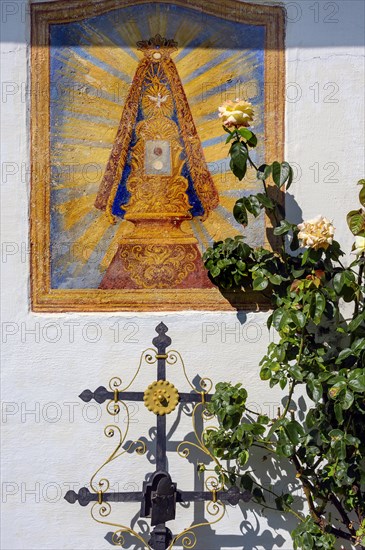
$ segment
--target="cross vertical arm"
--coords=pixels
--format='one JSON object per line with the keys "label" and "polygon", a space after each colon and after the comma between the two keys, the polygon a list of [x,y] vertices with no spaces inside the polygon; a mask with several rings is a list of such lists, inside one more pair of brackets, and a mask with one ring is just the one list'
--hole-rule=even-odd
{"label": "cross vertical arm", "polygon": [[[162,322],[155,328],[158,335],[151,341],[157,350],[157,380],[166,380],[166,360],[167,356],[166,352],[166,348],[171,345],[172,339],[166,334],[169,328]],[[157,415],[156,455],[156,471],[167,471],[166,440],[166,416]]]}

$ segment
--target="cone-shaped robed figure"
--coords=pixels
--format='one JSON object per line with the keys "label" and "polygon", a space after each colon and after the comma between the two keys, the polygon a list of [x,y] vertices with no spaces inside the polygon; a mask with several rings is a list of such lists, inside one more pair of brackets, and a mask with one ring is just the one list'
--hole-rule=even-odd
{"label": "cone-shaped robed figure", "polygon": [[120,218],[133,223],[134,231],[121,240],[119,248],[101,283],[100,288],[201,288],[210,286],[205,274],[195,238],[181,229],[181,223],[196,216],[204,220],[218,204],[218,194],[206,164],[203,151],[181,81],[171,55],[177,48],[176,42],[157,35],[149,40],[136,43],[144,55],[137,68],[123,111],[116,138],[94,206],[105,211],[111,223],[115,223]]}

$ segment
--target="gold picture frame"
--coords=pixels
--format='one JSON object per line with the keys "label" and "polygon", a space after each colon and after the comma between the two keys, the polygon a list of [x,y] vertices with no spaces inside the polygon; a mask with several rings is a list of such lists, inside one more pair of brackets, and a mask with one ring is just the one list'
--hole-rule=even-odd
{"label": "gold picture frame", "polygon": [[[229,293],[225,296],[216,288],[107,289],[68,289],[51,287],[51,262],[50,189],[51,173],[50,148],[50,25],[77,21],[109,12],[119,8],[152,3],[144,0],[62,0],[55,2],[35,3],[31,5],[31,201],[30,224],[31,258],[31,307],[34,312],[67,312],[166,311],[195,310],[220,311],[236,309],[255,309],[268,307],[265,298],[257,292],[248,293]],[[250,4],[231,0],[159,0],[153,4],[172,4],[210,15],[250,25],[259,25],[265,27],[264,73],[265,89],[264,101],[265,153],[268,162],[283,160],[284,139],[285,41],[285,17],[283,7]],[[270,221],[266,220],[266,234],[270,229]]]}

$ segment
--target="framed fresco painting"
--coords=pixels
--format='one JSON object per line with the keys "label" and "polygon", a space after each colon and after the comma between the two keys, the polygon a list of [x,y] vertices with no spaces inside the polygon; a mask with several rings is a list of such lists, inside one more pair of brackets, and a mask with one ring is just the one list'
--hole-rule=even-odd
{"label": "framed fresco painting", "polygon": [[284,14],[282,8],[244,3],[234,0],[160,0],[153,2],[138,0],[61,0],[32,4],[31,95],[31,144],[32,166],[31,201],[31,279],[32,307],[34,311],[119,311],[218,310],[257,307],[261,300],[258,292],[224,296],[209,282],[202,261],[202,253],[212,242],[242,233],[251,245],[265,245],[270,228],[267,218],[259,217],[248,231],[235,222],[231,209],[238,198],[260,188],[253,172],[241,183],[232,175],[217,110],[223,101],[238,97],[251,101],[255,108],[255,131],[263,145],[255,153],[257,162],[282,160],[285,74],[284,59]]}

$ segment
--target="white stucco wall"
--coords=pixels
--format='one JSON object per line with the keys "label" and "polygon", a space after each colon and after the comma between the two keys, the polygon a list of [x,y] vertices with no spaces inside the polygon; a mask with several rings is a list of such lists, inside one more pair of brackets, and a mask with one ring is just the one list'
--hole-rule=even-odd
{"label": "white stucco wall", "polygon": [[[102,432],[109,419],[93,405],[83,405],[77,396],[84,389],[106,385],[112,375],[121,375],[125,380],[137,363],[141,350],[149,346],[156,326],[161,319],[167,324],[176,349],[184,355],[189,375],[193,378],[197,374],[210,376],[216,382],[222,380],[241,381],[249,389],[251,401],[264,412],[273,412],[280,403],[280,391],[271,392],[258,375],[258,363],[271,337],[265,328],[266,313],[210,313],[200,312],[172,314],[33,314],[29,307],[29,257],[28,253],[29,159],[27,72],[29,60],[27,3],[2,0],[1,4],[3,33],[1,70],[2,176],[2,376],[2,549],[8,550],[110,549],[104,535],[113,528],[97,525],[90,518],[88,509],[66,503],[62,496],[68,489],[84,486],[111,447]],[[363,38],[364,4],[362,0],[310,1],[288,1],[287,55],[286,160],[297,164],[299,176],[287,196],[288,215],[294,221],[321,213],[334,220],[337,238],[350,251],[352,238],[345,221],[346,212],[357,205],[356,182],[364,173],[364,104],[363,95],[364,75]],[[273,512],[265,519],[252,504],[228,509],[226,518],[207,535],[198,540],[197,550],[231,549],[290,550],[293,546],[288,532],[295,524]],[[144,458],[131,457],[115,471],[119,490],[140,488],[146,472],[153,470]],[[173,476],[181,488],[192,489],[194,485],[194,465],[172,456],[169,462]],[[132,411],[133,429],[138,436],[147,430],[152,419],[142,406]],[[138,505],[114,505],[119,521],[127,523],[138,510]],[[174,531],[187,527],[192,518],[192,511],[178,507],[178,520],[171,525]],[[172,439],[191,430],[187,417]],[[144,390],[146,383],[146,374],[137,381],[138,390]],[[177,374],[172,380],[182,383]]]}

